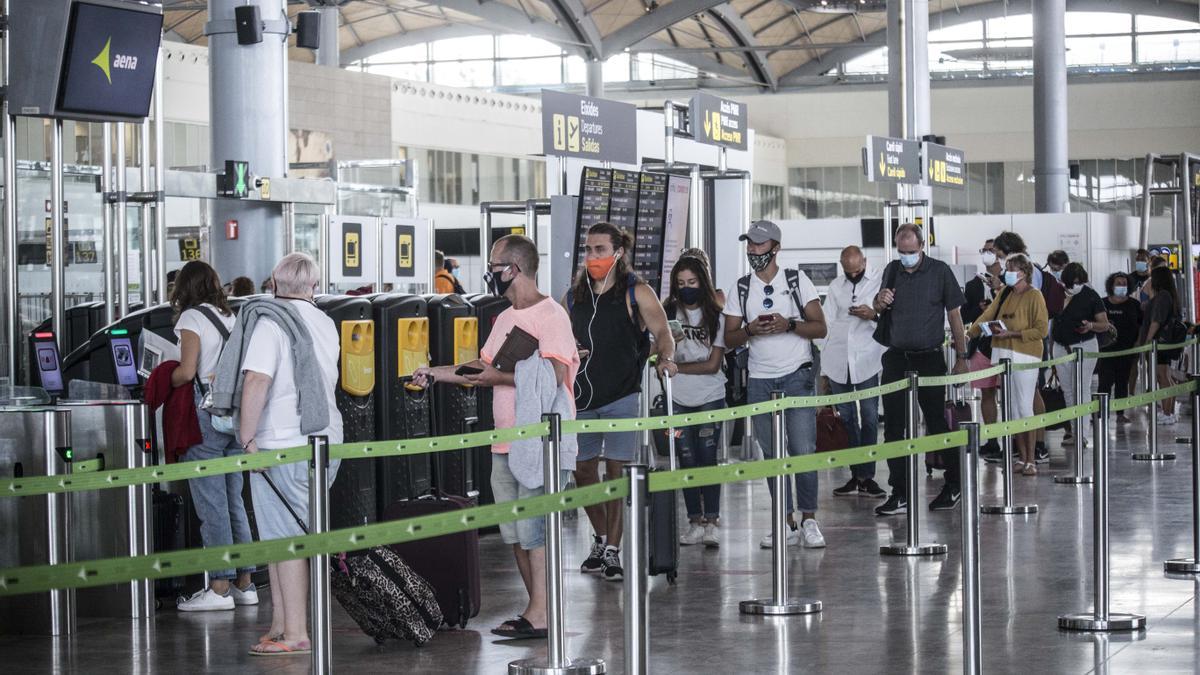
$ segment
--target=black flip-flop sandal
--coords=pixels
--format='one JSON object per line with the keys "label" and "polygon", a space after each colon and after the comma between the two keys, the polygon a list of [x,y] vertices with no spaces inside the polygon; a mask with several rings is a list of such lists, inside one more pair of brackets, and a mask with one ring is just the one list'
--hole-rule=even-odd
{"label": "black flip-flop sandal", "polygon": [[[534,628],[530,622],[523,616],[519,616],[505,622],[502,626],[491,630],[491,633],[509,639],[543,639],[547,637],[547,629],[543,629]],[[508,629],[503,628],[504,624],[512,627]]]}

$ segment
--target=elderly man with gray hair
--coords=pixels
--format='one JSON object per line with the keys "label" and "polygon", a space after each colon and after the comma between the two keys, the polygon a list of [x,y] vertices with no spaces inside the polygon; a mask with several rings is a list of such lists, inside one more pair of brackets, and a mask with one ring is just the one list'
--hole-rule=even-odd
{"label": "elderly man with gray hair", "polygon": [[[319,282],[319,269],[311,257],[295,252],[282,258],[271,275],[275,298],[252,301],[243,307],[218,364],[213,397],[215,405],[233,412],[239,439],[246,453],[305,445],[309,435],[326,436],[334,445],[343,441],[342,420],[334,399],[338,379],[339,337],[334,322],[313,304],[313,293]],[[250,655],[306,654],[311,652],[307,626],[308,583],[308,560],[299,559],[269,565],[272,606],[272,626],[250,649]],[[260,540],[295,537],[304,533],[295,517],[308,518],[308,464],[301,462],[272,467],[251,477],[251,488]],[[329,483],[335,478],[339,462],[333,461],[329,470]]]}

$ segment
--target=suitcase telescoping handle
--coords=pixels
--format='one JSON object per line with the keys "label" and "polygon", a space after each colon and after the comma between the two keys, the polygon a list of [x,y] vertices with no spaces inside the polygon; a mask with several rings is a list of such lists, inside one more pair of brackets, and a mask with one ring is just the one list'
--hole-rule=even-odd
{"label": "suitcase telescoping handle", "polygon": [[275,484],[268,473],[264,472],[260,474],[265,480],[271,489],[277,496],[305,534],[309,533],[308,529],[304,522],[299,516],[285,497]]}
{"label": "suitcase telescoping handle", "polygon": [[[672,377],[668,375],[662,378],[664,391],[664,406],[667,416],[669,417],[674,415],[674,410],[672,386]],[[672,472],[677,469],[676,440],[675,429],[668,427],[667,432],[669,455],[669,468]]]}

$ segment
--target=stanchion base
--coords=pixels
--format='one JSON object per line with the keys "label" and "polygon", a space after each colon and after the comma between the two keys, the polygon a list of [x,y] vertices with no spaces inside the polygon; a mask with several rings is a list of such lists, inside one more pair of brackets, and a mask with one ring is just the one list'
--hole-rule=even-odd
{"label": "stanchion base", "polygon": [[906,544],[894,544],[880,547],[880,554],[894,556],[922,556],[943,555],[947,553],[948,549],[945,544],[921,544],[910,546]]}
{"label": "stanchion base", "polygon": [[1136,631],[1145,629],[1145,616],[1136,614],[1110,613],[1106,620],[1097,618],[1092,612],[1059,616],[1058,627],[1063,630],[1100,632],[1119,631]]}
{"label": "stanchion base", "polygon": [[739,603],[739,610],[742,614],[775,616],[820,613],[822,609],[822,602],[815,600],[789,600],[783,603],[777,603],[773,598],[743,601]]}
{"label": "stanchion base", "polygon": [[1191,437],[1185,437],[1179,436],[1181,437],[1175,437],[1174,442],[1177,444],[1191,444]]}
{"label": "stanchion base", "polygon": [[1029,505],[1013,505],[1009,506],[1001,505],[986,505],[980,507],[980,514],[1001,515],[1024,515],[1037,513],[1038,509],[1038,505],[1033,504]]}
{"label": "stanchion base", "polygon": [[1056,476],[1054,479],[1055,483],[1060,484],[1091,484],[1094,482],[1092,476],[1083,476],[1065,475],[1063,476]]}
{"label": "stanchion base", "polygon": [[508,675],[604,675],[606,671],[606,665],[604,661],[599,659],[577,659],[569,660],[565,665],[553,668],[540,659],[533,658],[509,662],[508,669]]}
{"label": "stanchion base", "polygon": [[1172,559],[1164,562],[1164,571],[1169,573],[1192,574],[1200,574],[1200,560],[1186,559]]}
{"label": "stanchion base", "polygon": [[1161,461],[1176,460],[1176,453],[1135,453],[1131,455],[1131,459],[1137,461]]}

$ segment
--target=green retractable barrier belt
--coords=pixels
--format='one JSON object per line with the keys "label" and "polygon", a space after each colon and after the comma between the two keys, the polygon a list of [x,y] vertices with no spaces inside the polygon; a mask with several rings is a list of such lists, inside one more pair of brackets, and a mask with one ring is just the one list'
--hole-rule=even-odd
{"label": "green retractable barrier belt", "polygon": [[931,387],[966,384],[982,379],[1002,374],[1004,370],[1003,366],[997,365],[985,369],[963,373],[940,376],[919,377],[918,383],[920,387]]}
{"label": "green retractable barrier belt", "polygon": [[545,515],[552,512],[593,505],[628,496],[628,480],[618,479],[591,486],[500,504],[476,507],[404,520],[394,521],[290,538],[125,558],[113,558],[77,563],[0,569],[0,597],[63,588],[73,588],[122,583],[133,580],[181,576],[216,569],[264,564],[424,539]]}
{"label": "green retractable barrier belt", "polygon": [[1191,381],[1146,393],[1112,401],[1110,405],[1111,411],[1116,412],[1123,411],[1149,404],[1153,402],[1189,393],[1193,390],[1194,385]]}

